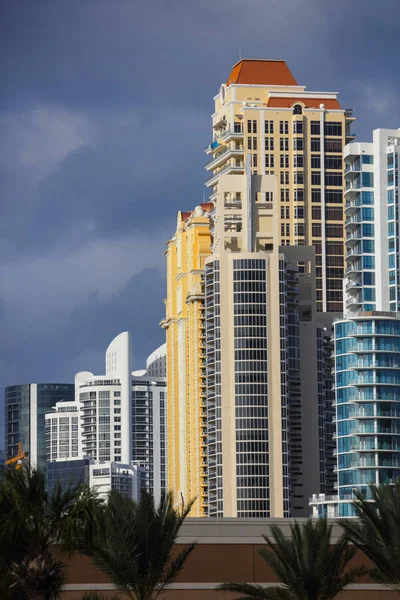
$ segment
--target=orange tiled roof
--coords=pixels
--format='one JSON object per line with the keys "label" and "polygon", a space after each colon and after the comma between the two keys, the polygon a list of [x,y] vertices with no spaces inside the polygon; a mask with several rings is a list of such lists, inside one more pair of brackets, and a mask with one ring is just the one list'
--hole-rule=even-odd
{"label": "orange tiled roof", "polygon": [[267,107],[287,108],[292,107],[295,103],[300,102],[304,104],[306,108],[318,108],[322,102],[327,109],[340,109],[341,107],[337,99],[311,98],[305,98],[301,97],[297,98],[289,98],[273,97],[268,100]]}
{"label": "orange tiled roof", "polygon": [[286,63],[286,61],[280,60],[243,59],[234,65],[227,81],[227,86],[232,83],[243,84],[266,85],[282,85],[295,86],[297,83]]}

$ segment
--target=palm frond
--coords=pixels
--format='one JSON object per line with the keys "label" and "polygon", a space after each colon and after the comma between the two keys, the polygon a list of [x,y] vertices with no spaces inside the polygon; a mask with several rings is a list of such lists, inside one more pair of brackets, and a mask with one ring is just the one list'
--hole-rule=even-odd
{"label": "palm frond", "polygon": [[240,583],[225,583],[216,587],[217,591],[227,591],[241,594],[241,596],[232,600],[292,600],[293,598],[289,590],[283,587],[277,586],[264,587],[258,584]]}

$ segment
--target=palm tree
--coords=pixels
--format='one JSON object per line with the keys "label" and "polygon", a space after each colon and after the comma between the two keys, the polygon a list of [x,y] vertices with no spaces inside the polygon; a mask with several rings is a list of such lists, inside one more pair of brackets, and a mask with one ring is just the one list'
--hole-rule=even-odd
{"label": "palm tree", "polygon": [[94,564],[108,576],[117,589],[133,600],[154,600],[176,577],[183,567],[185,561],[196,545],[192,543],[176,555],[172,551],[181,525],[192,507],[192,502],[176,511],[174,507],[171,494],[164,495],[157,507],[151,495],[143,491],[139,503],[111,491],[105,513],[105,526],[96,536],[94,544],[87,550],[87,554],[92,557]]}
{"label": "palm tree", "polygon": [[57,483],[52,494],[46,493],[45,478],[42,472],[25,467],[23,469],[10,471],[0,483],[0,577],[4,583],[0,584],[1,598],[10,599],[16,598],[30,600],[55,600],[59,598],[65,583],[64,566],[55,550],[55,545],[59,546],[61,550],[70,553],[83,545],[87,546],[99,525],[102,513],[99,502],[89,489],[81,486],[64,489]]}
{"label": "palm tree", "polygon": [[329,525],[326,519],[319,519],[315,521],[311,519],[301,525],[297,522],[290,526],[291,538],[286,538],[281,529],[275,525],[271,525],[272,537],[263,536],[269,548],[260,550],[260,554],[273,570],[281,583],[279,586],[264,587],[260,585],[243,583],[227,583],[220,585],[217,589],[235,592],[242,594],[241,599],[246,600],[256,599],[261,600],[331,600],[348,585],[354,582],[356,578],[366,572],[364,568],[353,569],[347,567],[355,554],[355,548],[349,545],[347,539],[343,536],[335,543],[331,542],[332,525]]}
{"label": "palm tree", "polygon": [[356,508],[358,519],[342,519],[341,524],[349,540],[365,554],[375,565],[370,572],[371,577],[377,582],[385,585],[400,593],[400,483],[398,479],[394,486],[370,486],[371,496],[368,500],[361,492],[354,491],[355,499],[353,503]]}

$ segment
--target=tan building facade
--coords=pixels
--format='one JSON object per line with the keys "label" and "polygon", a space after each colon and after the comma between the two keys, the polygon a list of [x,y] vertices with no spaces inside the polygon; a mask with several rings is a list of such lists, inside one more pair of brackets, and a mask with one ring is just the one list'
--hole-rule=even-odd
{"label": "tan building facade", "polygon": [[252,172],[260,175],[273,174],[277,176],[278,188],[276,197],[279,243],[283,245],[314,245],[316,252],[317,311],[342,311],[342,292],[344,243],[343,224],[343,150],[345,143],[354,139],[350,126],[353,120],[352,111],[342,109],[336,92],[313,92],[298,84],[284,61],[260,60],[242,60],[234,66],[230,75],[215,98],[215,111],[213,115],[213,139],[206,151],[211,157],[206,169],[211,173],[207,185],[211,191],[210,201],[216,201],[219,180],[222,174],[244,174],[247,156],[251,158]]}
{"label": "tan building facade", "polygon": [[192,516],[206,516],[208,507],[207,500],[207,483],[206,436],[207,432],[206,411],[205,323],[203,274],[204,260],[211,253],[210,216],[211,204],[204,204],[189,212],[179,212],[176,233],[168,242],[166,254],[167,264],[167,283],[166,316],[161,325],[166,329],[168,398],[167,415],[168,422],[167,426],[168,482],[168,488],[173,491],[177,502],[197,498],[192,511]]}

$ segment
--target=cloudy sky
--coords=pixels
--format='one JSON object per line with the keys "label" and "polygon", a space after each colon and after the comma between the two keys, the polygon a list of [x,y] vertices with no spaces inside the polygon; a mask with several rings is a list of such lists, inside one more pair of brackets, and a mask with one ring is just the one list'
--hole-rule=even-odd
{"label": "cloudy sky", "polygon": [[213,110],[213,97],[239,56],[239,43],[244,57],[286,59],[298,82],[318,91],[339,91],[343,107],[355,107],[357,139],[369,139],[373,127],[400,127],[400,83],[398,72],[399,0],[143,0],[1,0],[0,15],[0,390],[6,385],[34,381],[71,381],[76,370],[102,372],[104,350],[113,337],[124,329],[133,333],[135,366],[140,369],[147,355],[164,340],[158,324],[164,313],[165,278],[163,253],[168,236],[174,231],[177,209],[190,209],[202,201],[205,157],[203,150],[211,135],[210,116]]}

